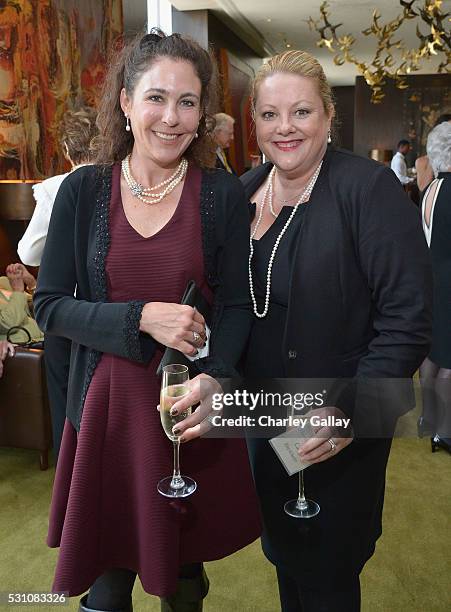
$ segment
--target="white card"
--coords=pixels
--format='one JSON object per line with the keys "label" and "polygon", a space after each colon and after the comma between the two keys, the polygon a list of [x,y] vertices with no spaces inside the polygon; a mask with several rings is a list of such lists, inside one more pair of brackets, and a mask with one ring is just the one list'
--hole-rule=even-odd
{"label": "white card", "polygon": [[192,362],[198,360],[196,359],[204,358],[209,356],[209,346],[211,331],[207,324],[206,327],[206,340],[204,345],[202,348],[198,349],[197,353],[193,356],[186,355],[184,356]]}
{"label": "white card", "polygon": [[314,433],[309,423],[302,428],[292,428],[269,440],[276,454],[290,476],[308,467],[310,463],[301,461],[298,451],[309,438],[314,437]]}

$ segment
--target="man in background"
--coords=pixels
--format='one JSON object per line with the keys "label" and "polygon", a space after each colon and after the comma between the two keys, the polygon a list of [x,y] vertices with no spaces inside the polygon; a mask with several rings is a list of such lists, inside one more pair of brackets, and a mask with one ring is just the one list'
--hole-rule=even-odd
{"label": "man in background", "polygon": [[215,126],[213,132],[213,138],[217,146],[216,153],[216,167],[223,169],[230,173],[235,174],[236,173],[229,161],[226,152],[234,138],[234,125],[235,121],[233,117],[225,113],[218,113],[214,116],[215,122]]}
{"label": "man in background", "polygon": [[404,185],[411,183],[414,179],[409,177],[407,174],[407,167],[405,157],[410,150],[411,150],[411,146],[408,140],[403,139],[399,141],[397,148],[397,153],[393,157],[391,161],[391,168],[395,173],[400,182]]}

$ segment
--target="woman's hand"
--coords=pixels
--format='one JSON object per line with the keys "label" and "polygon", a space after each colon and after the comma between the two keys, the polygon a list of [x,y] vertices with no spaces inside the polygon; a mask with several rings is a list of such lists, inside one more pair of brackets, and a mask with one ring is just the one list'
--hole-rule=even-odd
{"label": "woman's hand", "polygon": [[22,271],[22,276],[25,284],[28,290],[34,290],[36,287],[36,280],[34,277],[23,264],[19,263],[16,263],[16,268]]}
{"label": "woman's hand", "polygon": [[6,275],[12,274],[18,277],[22,277],[24,283],[28,289],[33,290],[36,286],[36,280],[23,264],[19,263],[9,264],[6,270]]}
{"label": "woman's hand", "polygon": [[23,277],[23,273],[21,269],[16,267],[20,264],[9,264],[6,269],[6,274],[10,283],[12,290],[16,292],[24,292],[25,288],[25,285]]}
{"label": "woman's hand", "polygon": [[188,417],[178,423],[173,430],[180,432],[180,442],[185,442],[199,437],[212,428],[208,418],[213,411],[212,404],[212,398],[213,394],[222,392],[222,388],[216,380],[207,374],[200,374],[188,382],[186,386],[190,389],[190,393],[186,395],[172,406],[170,415],[174,416],[199,403],[198,408]]}
{"label": "woman's hand", "polygon": [[[343,425],[339,426],[325,426],[317,425],[312,427],[317,436],[307,440],[298,451],[301,460],[311,463],[319,463],[327,460],[336,455],[353,441],[353,432],[350,422],[347,427]],[[342,420],[347,418],[345,414],[337,407],[325,407],[313,410],[304,416],[324,419],[329,416],[333,416],[336,424],[338,419]]]}
{"label": "woman's hand", "polygon": [[12,357],[14,356],[15,352],[14,346],[10,343],[5,340],[1,341],[0,342],[0,378],[2,377],[3,373],[3,363],[6,358],[8,355]]}
{"label": "woman's hand", "polygon": [[195,309],[190,306],[172,303],[152,302],[145,305],[143,309],[140,324],[140,330],[152,336],[156,341],[165,346],[173,348],[187,355],[193,356],[197,353],[197,349],[204,345],[206,336],[205,318]]}

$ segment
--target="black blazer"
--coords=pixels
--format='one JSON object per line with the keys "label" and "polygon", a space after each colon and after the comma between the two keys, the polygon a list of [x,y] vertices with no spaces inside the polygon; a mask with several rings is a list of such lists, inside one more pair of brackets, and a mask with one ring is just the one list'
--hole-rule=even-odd
{"label": "black blazer", "polygon": [[[216,162],[215,166],[217,169],[221,169],[227,172],[229,172],[228,171],[218,154],[216,152]],[[237,174],[230,161],[227,155],[227,153],[225,153],[229,165],[231,170],[232,170],[232,174],[236,175]]]}
{"label": "black blazer", "polygon": [[[378,163],[341,150],[329,149],[305,212],[303,225],[298,238],[296,253],[291,275],[289,303],[283,346],[284,365],[287,377],[317,378],[340,377],[401,378],[411,377],[429,351],[431,332],[431,312],[432,278],[429,254],[422,230],[419,212],[409,199],[392,171]],[[240,177],[249,200],[268,175],[272,165],[267,163],[252,170]]]}
{"label": "black blazer", "polygon": [[[85,166],[70,174],[63,182],[56,197],[41,265],[34,301],[37,323],[45,333],[70,338],[72,345],[68,390],[67,415],[75,428],[79,429],[84,401],[95,369],[103,352],[122,356],[135,361],[148,363],[153,357],[157,344],[151,337],[138,330],[144,302],[108,303],[105,263],[110,241],[108,214],[111,191],[112,166]],[[199,211],[201,216],[203,253],[207,280],[215,295],[214,301],[210,357],[196,361],[197,368],[214,376],[226,376],[233,374],[233,367],[239,360],[251,323],[250,305],[246,263],[249,251],[249,218],[242,186],[237,178],[225,172],[203,170]]]}

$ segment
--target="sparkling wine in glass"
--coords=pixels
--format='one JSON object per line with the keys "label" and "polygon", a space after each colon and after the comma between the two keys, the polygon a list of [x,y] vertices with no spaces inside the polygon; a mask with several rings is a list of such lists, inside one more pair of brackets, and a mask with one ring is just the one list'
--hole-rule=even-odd
{"label": "sparkling wine in glass", "polygon": [[162,479],[158,484],[157,488],[160,494],[166,497],[175,498],[182,498],[187,497],[194,493],[197,487],[196,481],[189,477],[181,475],[179,455],[180,449],[180,436],[173,433],[173,429],[176,424],[183,420],[191,414],[191,407],[176,416],[171,416],[170,411],[172,407],[176,402],[189,393],[189,389],[186,384],[189,380],[189,374],[187,366],[179,364],[171,364],[163,367],[163,373],[160,398],[160,415],[162,426],[168,438],[173,442],[174,456],[174,462],[173,475]]}

